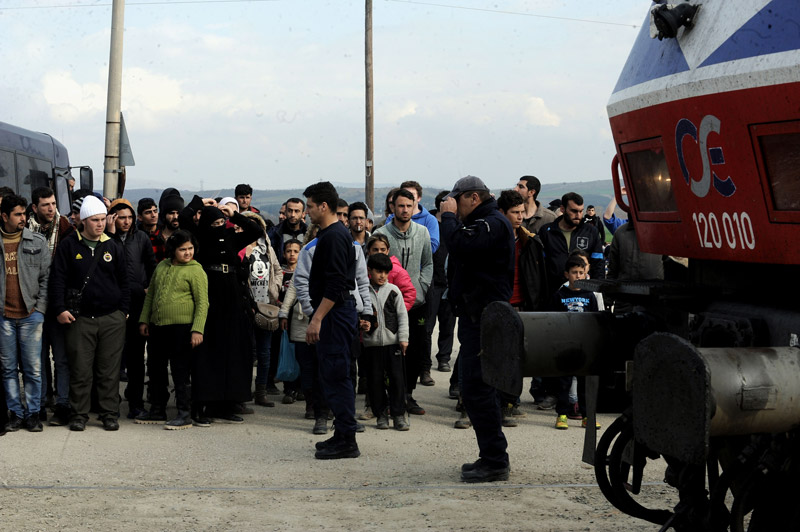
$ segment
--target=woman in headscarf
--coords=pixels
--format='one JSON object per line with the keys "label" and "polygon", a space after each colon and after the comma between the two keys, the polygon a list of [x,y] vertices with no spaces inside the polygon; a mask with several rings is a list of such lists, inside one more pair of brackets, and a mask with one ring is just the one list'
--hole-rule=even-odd
{"label": "woman in headscarf", "polygon": [[[208,426],[211,418],[230,423],[242,423],[243,419],[236,414],[238,404],[251,400],[252,364],[252,337],[249,325],[249,302],[238,275],[242,265],[238,252],[257,239],[263,231],[255,222],[240,214],[229,204],[217,209],[214,200],[195,197],[180,214],[181,228],[194,232],[199,244],[196,259],[203,267],[208,277],[209,307],[203,344],[196,350],[193,360],[192,382],[193,420],[196,426]],[[238,232],[225,226],[226,217],[242,230]],[[196,226],[193,220],[198,211],[200,216]]]}

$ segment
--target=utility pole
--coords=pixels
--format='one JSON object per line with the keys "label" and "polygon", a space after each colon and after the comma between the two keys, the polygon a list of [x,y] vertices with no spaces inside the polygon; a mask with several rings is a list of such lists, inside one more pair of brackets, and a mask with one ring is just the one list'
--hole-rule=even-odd
{"label": "utility pole", "polygon": [[119,177],[121,173],[119,161],[120,147],[120,122],[122,67],[123,33],[124,29],[124,0],[113,0],[108,85],[106,127],[103,194],[113,200],[119,196]]}
{"label": "utility pole", "polygon": [[374,212],[374,175],[373,152],[373,85],[372,50],[372,0],[365,0],[365,65],[366,113],[366,147],[365,170],[365,201],[369,208]]}

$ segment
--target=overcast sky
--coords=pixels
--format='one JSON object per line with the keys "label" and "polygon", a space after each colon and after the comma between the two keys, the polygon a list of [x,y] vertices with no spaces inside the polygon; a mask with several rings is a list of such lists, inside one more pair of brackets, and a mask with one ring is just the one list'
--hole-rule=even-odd
{"label": "overcast sky", "polygon": [[[459,176],[480,175],[491,188],[508,187],[522,174],[536,174],[545,183],[607,179],[614,151],[605,106],[651,2],[640,0],[601,2],[539,0],[439,0],[432,2],[373,0],[375,142],[375,176],[379,185],[413,178],[429,186],[449,187]],[[220,188],[247,181],[256,188],[293,188],[319,180],[358,183],[364,180],[364,0],[169,1],[129,0],[125,12],[122,108],[137,165],[128,169],[128,187]],[[0,85],[1,121],[51,134],[67,145],[72,165],[90,164],[95,170],[95,183],[102,183],[102,173],[111,12],[110,0],[0,0],[0,63],[4,68]]]}

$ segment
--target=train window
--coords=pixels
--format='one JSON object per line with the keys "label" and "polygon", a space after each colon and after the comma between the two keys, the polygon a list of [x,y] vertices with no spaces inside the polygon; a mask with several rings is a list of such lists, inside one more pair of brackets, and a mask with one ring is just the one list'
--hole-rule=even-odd
{"label": "train window", "polygon": [[771,221],[781,223],[800,223],[800,121],[781,122],[750,125],[750,131],[766,203]]}
{"label": "train window", "polygon": [[0,150],[0,186],[3,186],[15,189],[16,184],[15,179],[15,175],[14,156],[12,152]]}
{"label": "train window", "polygon": [[771,191],[774,209],[780,211],[800,211],[800,132],[794,133],[775,135],[767,135],[759,137],[759,143],[764,161],[768,183]]}
{"label": "train window", "polygon": [[663,148],[659,138],[652,141],[647,141],[625,150],[624,154],[628,175],[638,211],[642,212],[659,213],[676,212],[677,208],[672,189],[670,175]]}

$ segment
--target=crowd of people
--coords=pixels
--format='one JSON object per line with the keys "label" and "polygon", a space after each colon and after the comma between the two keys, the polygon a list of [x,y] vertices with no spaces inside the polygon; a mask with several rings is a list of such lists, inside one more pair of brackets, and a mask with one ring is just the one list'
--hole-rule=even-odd
{"label": "crowd of people", "polygon": [[[315,456],[321,459],[354,458],[360,454],[355,435],[365,429],[361,421],[374,420],[378,429],[410,430],[409,415],[426,415],[413,393],[417,385],[433,386],[433,329],[438,320],[437,371],[450,374],[449,391],[461,414],[453,426],[475,429],[481,459],[462,467],[462,479],[470,483],[507,479],[509,462],[503,428],[518,424],[520,398],[498,392],[483,382],[479,359],[481,311],[492,301],[505,301],[520,311],[597,311],[600,307],[594,294],[575,285],[579,279],[605,277],[604,222],[612,233],[622,225],[607,208],[601,221],[578,193],[569,193],[547,209],[537,199],[542,186],[536,177],[524,176],[495,199],[481,179],[468,175],[437,195],[433,212],[421,205],[423,186],[406,180],[387,194],[382,226],[365,202],[346,203],[329,182],[315,183],[282,204],[276,226],[252,205],[252,187],[240,183],[231,197],[183,199],[177,189],[166,189],[158,200],[144,197],[135,206],[125,198],[110,201],[88,191],[76,191],[71,213],[59,214],[52,189],[35,188],[30,202],[8,189],[0,190],[4,268],[0,280],[1,432],[42,431],[44,422],[82,432],[94,412],[105,430],[119,430],[121,378],[126,381],[127,416],[136,424],[161,424],[168,430],[210,426],[213,422],[242,423],[255,406],[274,407],[273,395],[283,395],[283,404],[303,400],[315,434],[333,433],[331,438],[317,443]],[[557,409],[556,429],[568,428],[567,416],[587,421],[581,385],[576,392],[573,378],[535,379],[530,392],[540,409]],[[661,258],[642,254],[627,236],[613,251],[609,274],[622,278],[634,255],[638,277],[658,278]],[[282,353],[293,352],[301,371],[296,380],[283,379],[282,393],[275,382]],[[169,415],[169,371],[172,377],[176,414]],[[452,355],[456,322],[461,347],[457,358]],[[355,397],[364,393],[364,409],[359,414]]]}

